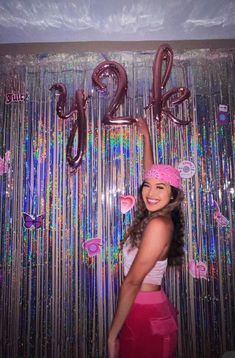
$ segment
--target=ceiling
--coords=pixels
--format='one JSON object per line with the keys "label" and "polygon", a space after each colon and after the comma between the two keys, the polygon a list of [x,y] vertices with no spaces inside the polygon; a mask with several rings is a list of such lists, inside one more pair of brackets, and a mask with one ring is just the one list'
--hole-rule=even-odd
{"label": "ceiling", "polygon": [[30,0],[0,0],[0,44],[21,43],[75,42],[98,41],[143,41],[182,40],[235,39],[235,0],[124,0],[74,0],[70,1],[62,0],[50,0],[46,1]]}

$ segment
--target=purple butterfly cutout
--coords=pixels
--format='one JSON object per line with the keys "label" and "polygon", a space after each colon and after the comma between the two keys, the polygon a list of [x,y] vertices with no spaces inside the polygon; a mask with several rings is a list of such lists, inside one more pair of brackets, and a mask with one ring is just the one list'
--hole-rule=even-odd
{"label": "purple butterfly cutout", "polygon": [[29,214],[25,213],[23,213],[24,221],[24,226],[28,229],[29,229],[33,226],[36,228],[34,229],[39,229],[43,224],[43,220],[45,216],[44,214],[37,216],[35,216],[35,217]]}

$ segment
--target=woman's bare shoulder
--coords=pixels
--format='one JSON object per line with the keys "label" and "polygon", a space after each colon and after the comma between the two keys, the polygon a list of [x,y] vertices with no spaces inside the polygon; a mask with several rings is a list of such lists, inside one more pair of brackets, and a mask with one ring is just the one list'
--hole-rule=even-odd
{"label": "woman's bare shoulder", "polygon": [[171,219],[168,217],[156,217],[151,220],[147,225],[144,231],[143,236],[140,247],[141,251],[146,251],[147,253],[146,257],[150,257],[151,255],[155,258],[157,257],[161,257],[163,252],[169,244],[172,237],[172,229],[173,225]]}
{"label": "woman's bare shoulder", "polygon": [[172,228],[173,224],[172,220],[170,216],[160,216],[155,218],[154,218],[147,223],[146,229],[152,230],[159,229],[168,229]]}

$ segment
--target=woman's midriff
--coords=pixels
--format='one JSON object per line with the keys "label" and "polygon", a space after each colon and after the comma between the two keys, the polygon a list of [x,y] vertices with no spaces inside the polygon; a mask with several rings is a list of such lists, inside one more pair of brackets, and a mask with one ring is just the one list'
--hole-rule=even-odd
{"label": "woman's midriff", "polygon": [[155,291],[160,291],[161,289],[161,285],[157,285],[144,283],[141,286],[140,291],[148,292]]}

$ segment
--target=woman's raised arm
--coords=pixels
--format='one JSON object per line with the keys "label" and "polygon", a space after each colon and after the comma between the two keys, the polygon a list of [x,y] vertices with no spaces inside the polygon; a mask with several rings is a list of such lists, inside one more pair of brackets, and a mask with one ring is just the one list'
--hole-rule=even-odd
{"label": "woman's raised arm", "polygon": [[147,122],[145,118],[138,118],[137,117],[136,122],[137,127],[144,138],[144,171],[147,171],[153,164],[154,163],[153,158],[153,154],[152,147],[151,143],[149,130]]}

